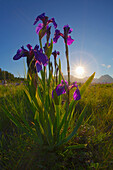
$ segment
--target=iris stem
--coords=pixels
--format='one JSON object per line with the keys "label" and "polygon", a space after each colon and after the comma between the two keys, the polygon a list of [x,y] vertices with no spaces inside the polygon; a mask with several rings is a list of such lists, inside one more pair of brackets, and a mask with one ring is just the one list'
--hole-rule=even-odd
{"label": "iris stem", "polygon": [[56,63],[56,56],[54,56],[54,62],[56,74],[56,86],[57,84],[57,76]]}
{"label": "iris stem", "polygon": [[[68,81],[68,87],[70,84],[70,70],[69,59],[68,50],[67,39],[65,42],[66,53],[67,65]],[[69,96],[70,98],[69,94],[69,90],[67,91],[68,97],[68,106],[69,104]]]}
{"label": "iris stem", "polygon": [[[46,75],[46,67],[44,67],[44,94],[45,92],[45,87]],[[39,37],[40,47],[42,50],[42,42],[40,36]]]}
{"label": "iris stem", "polygon": [[42,45],[41,38],[39,36],[40,47],[42,50]]}

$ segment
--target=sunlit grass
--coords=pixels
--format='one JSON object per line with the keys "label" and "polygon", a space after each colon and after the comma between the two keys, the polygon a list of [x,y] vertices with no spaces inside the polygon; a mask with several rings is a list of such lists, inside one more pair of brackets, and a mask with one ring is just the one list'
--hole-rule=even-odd
{"label": "sunlit grass", "polygon": [[[67,145],[71,147],[71,144],[87,144],[87,147],[83,149],[63,150],[59,151],[56,155],[52,155],[50,152],[49,159],[46,155],[46,153],[42,153],[36,144],[12,123],[6,116],[2,109],[0,111],[0,164],[1,168],[6,169],[11,169],[13,165],[13,169],[25,169],[25,167],[32,167],[32,169],[44,168],[53,167],[57,169],[73,169],[86,169],[90,168],[101,169],[113,168],[113,134],[113,84],[99,84],[95,85],[91,85],[83,97],[79,102],[74,113],[78,116],[86,103],[88,103],[87,114],[84,120],[83,124],[80,128],[77,134]],[[0,86],[0,109],[3,104],[14,114],[17,108],[19,114],[25,114],[26,119],[31,120],[32,116],[32,111],[28,105],[26,104],[26,100],[23,91],[24,85],[17,86],[11,85],[13,86]],[[73,89],[71,94],[73,94]]]}

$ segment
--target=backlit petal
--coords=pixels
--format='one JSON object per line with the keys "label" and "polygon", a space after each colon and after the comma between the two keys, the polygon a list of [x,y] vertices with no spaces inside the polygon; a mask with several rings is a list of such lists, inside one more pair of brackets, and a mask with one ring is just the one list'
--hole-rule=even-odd
{"label": "backlit petal", "polygon": [[74,100],[80,100],[81,98],[80,92],[78,88],[77,88],[74,93],[73,96]]}

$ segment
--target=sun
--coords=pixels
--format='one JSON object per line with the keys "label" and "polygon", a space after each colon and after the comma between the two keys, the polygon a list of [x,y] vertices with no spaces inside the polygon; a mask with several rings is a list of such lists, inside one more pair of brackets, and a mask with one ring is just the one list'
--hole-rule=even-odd
{"label": "sun", "polygon": [[82,77],[84,74],[84,67],[80,66],[77,66],[75,71],[77,75],[77,76]]}

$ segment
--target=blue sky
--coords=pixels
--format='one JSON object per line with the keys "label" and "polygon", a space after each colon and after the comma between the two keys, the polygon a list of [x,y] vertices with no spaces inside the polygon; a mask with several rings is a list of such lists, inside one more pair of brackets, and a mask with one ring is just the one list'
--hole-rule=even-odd
{"label": "blue sky", "polygon": [[[25,72],[24,67],[24,63],[25,59],[21,58],[21,59],[17,61],[13,61],[13,57],[21,46],[24,45],[24,48],[29,42],[33,47],[39,43],[37,35],[35,31],[36,27],[33,24],[36,17],[44,12],[50,18],[54,17],[58,25],[58,29],[63,33],[63,26],[68,24],[73,30],[71,37],[75,40],[72,45],[69,46],[69,52],[71,72],[72,75],[76,76],[75,70],[78,65],[83,66],[85,71],[84,76],[88,76],[95,72],[97,78],[104,74],[108,74],[113,77],[113,0],[58,0],[57,1],[51,0],[0,0],[0,24],[1,22],[0,31],[0,68],[14,74],[16,76],[24,76]],[[54,50],[60,51],[60,57],[62,64],[62,70],[65,75],[66,73],[66,67],[65,48],[64,43],[62,38],[60,38],[57,44],[54,44]],[[54,26],[52,29],[52,36],[54,33]]]}

